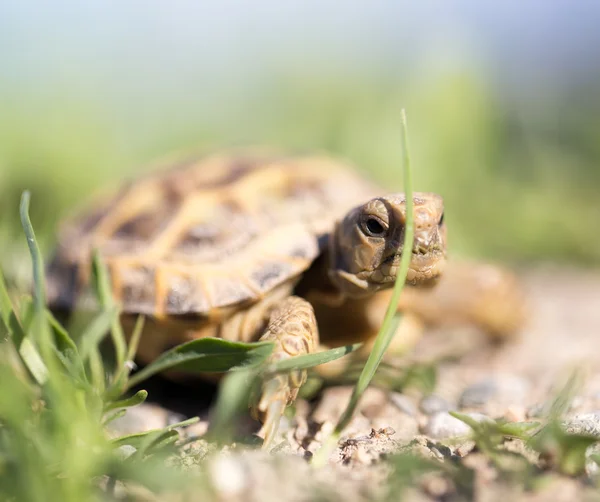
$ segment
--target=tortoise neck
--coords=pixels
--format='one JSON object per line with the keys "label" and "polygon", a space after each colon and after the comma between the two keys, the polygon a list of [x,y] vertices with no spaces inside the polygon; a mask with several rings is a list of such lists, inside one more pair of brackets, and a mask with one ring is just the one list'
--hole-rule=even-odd
{"label": "tortoise neck", "polygon": [[319,256],[303,276],[296,288],[296,294],[305,298],[317,297],[322,298],[329,297],[336,303],[343,303],[344,295],[337,285],[332,281],[329,273],[331,266],[331,251],[328,246],[323,253]]}

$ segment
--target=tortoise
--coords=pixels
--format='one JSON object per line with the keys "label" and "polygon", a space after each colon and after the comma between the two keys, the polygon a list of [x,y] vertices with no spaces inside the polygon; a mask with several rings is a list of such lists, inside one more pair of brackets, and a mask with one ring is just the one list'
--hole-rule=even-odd
{"label": "tortoise", "polygon": [[[273,360],[314,352],[323,346],[332,347],[373,339],[381,323],[402,255],[407,201],[402,193],[387,194],[342,161],[320,155],[286,156],[258,150],[244,150],[196,157],[154,170],[65,222],[59,234],[58,247],[48,269],[50,307],[70,310],[85,287],[93,249],[98,251],[109,272],[113,294],[122,307],[123,324],[127,326],[140,314],[148,316],[138,353],[141,362],[149,362],[177,344],[207,336],[239,341],[273,340]],[[432,193],[414,193],[415,237],[407,283],[411,286],[432,286],[438,281],[446,264],[446,229],[442,196]],[[453,299],[452,284],[463,281],[460,275],[450,283],[450,294],[444,292],[437,312],[426,294],[406,292],[399,307],[426,320],[437,317],[466,317],[495,333],[513,330],[510,312],[496,323],[476,305],[483,295],[473,294],[466,307]],[[294,400],[307,375],[294,373],[264,382],[262,398],[250,406],[254,416],[262,421],[266,443],[272,438],[285,407]],[[510,296],[512,286],[500,281],[489,289],[492,297]]]}

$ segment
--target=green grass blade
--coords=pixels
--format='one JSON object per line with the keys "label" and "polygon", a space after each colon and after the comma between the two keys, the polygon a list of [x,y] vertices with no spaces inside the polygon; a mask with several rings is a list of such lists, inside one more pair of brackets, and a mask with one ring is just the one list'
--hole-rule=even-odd
{"label": "green grass blade", "polygon": [[83,361],[80,357],[77,346],[66,330],[48,309],[46,313],[48,321],[53,337],[55,355],[63,365],[71,377],[80,383],[87,382]]}
{"label": "green grass blade", "polygon": [[106,385],[106,378],[104,365],[101,354],[97,346],[92,346],[89,351],[87,359],[89,365],[91,380],[93,387],[97,389],[100,393],[104,392]]}
{"label": "green grass blade", "polygon": [[134,360],[139,344],[145,323],[145,317],[140,315],[137,319],[133,331],[131,335],[127,352],[126,357],[127,362]]}
{"label": "green grass blade", "polygon": [[134,366],[133,362],[142,335],[145,322],[145,317],[141,315],[138,317],[129,341],[125,363],[121,366],[116,368],[112,380],[110,387],[105,396],[105,400],[110,401],[121,395],[125,389],[129,375]]}
{"label": "green grass blade", "polygon": [[357,344],[349,345],[307,355],[297,356],[270,364],[266,371],[274,373],[313,368],[314,367],[340,358],[355,351],[362,346],[362,342]]}
{"label": "green grass blade", "polygon": [[529,439],[534,431],[539,429],[541,425],[541,422],[531,421],[526,422],[509,422],[498,424],[498,430],[503,436],[510,437],[518,438],[524,440]]}
{"label": "green grass blade", "polygon": [[70,351],[76,354],[78,353],[77,346],[66,330],[48,309],[46,313],[49,325],[54,334],[56,345],[58,349],[62,352],[68,352]]}
{"label": "green grass blade", "polygon": [[233,436],[235,421],[248,406],[249,398],[257,378],[257,371],[253,369],[250,370],[231,372],[224,377],[219,387],[219,392],[216,404],[211,414],[210,426],[206,436],[210,440],[216,441],[222,444],[226,444],[232,440]]}
{"label": "green grass blade", "polygon": [[[27,330],[18,351],[29,369],[39,383],[46,383],[48,375],[48,366],[54,356],[51,350],[50,332],[47,320],[45,305],[46,301],[43,259],[36,240],[35,235],[29,216],[30,193],[26,190],[21,197],[20,210],[20,217],[30,253],[32,262],[34,286],[34,306],[35,314],[32,324]],[[34,341],[39,345],[39,352]]]}
{"label": "green grass blade", "polygon": [[37,312],[42,316],[46,303],[44,269],[43,261],[39,247],[36,240],[35,235],[29,216],[30,192],[26,191],[22,194],[20,206],[20,216],[22,225],[27,238],[27,242],[32,260],[33,269],[34,291],[34,301]]}
{"label": "green grass blade", "polygon": [[0,269],[0,318],[4,326],[13,340],[13,342],[16,347],[20,347],[21,343],[25,336],[25,333],[11,301],[2,272]]}
{"label": "green grass blade", "polygon": [[[97,251],[93,255],[92,269],[94,284],[94,288],[97,297],[102,308],[107,310],[118,309],[113,297],[108,272]],[[118,315],[117,315],[112,324],[110,332],[115,350],[117,372],[125,365],[127,348],[126,340]]]}
{"label": "green grass blade", "polygon": [[10,329],[10,317],[13,312],[13,308],[12,304],[6,285],[4,277],[1,269],[0,272],[0,318],[7,329]]}
{"label": "green grass blade", "polygon": [[152,430],[129,434],[112,439],[110,442],[113,446],[118,447],[126,444],[134,446],[140,450],[145,449],[151,446],[151,444],[162,438],[165,434],[170,432],[177,428],[182,428],[193,424],[199,422],[199,417],[192,417],[192,418],[168,426],[162,429],[154,429]]}
{"label": "green grass blade", "polygon": [[176,370],[196,373],[209,372],[223,372],[238,368],[255,367],[265,362],[272,352],[274,344],[270,342],[263,342],[249,343],[235,342],[214,338],[202,338],[178,346],[164,353],[155,361],[132,376],[127,383],[127,389],[131,388],[151,376],[166,370]]}
{"label": "green grass blade", "polygon": [[331,450],[337,442],[343,429],[347,426],[353,415],[359,400],[371,381],[383,357],[397,330],[401,316],[396,312],[402,290],[405,284],[410,264],[414,239],[414,210],[412,174],[408,145],[407,120],[404,108],[401,113],[402,123],[401,136],[403,155],[403,163],[404,185],[406,201],[406,222],[402,256],[391,298],[380,330],[375,340],[373,348],[364,366],[358,381],[355,386],[348,405],[342,414],[331,436],[327,439],[314,459],[315,465],[323,465],[327,460]]}
{"label": "green grass blade", "polygon": [[106,426],[111,422],[126,415],[127,411],[126,409],[121,409],[104,418],[103,422],[102,420],[102,424],[104,427]]}
{"label": "green grass blade", "polygon": [[24,338],[22,341],[18,351],[25,365],[38,384],[43,385],[47,381],[49,372],[37,348],[29,338]]}
{"label": "green grass blade", "polygon": [[125,399],[108,403],[105,406],[104,412],[110,411],[114,409],[120,408],[124,408],[136,406],[144,402],[148,396],[148,392],[145,390],[140,390],[130,397]]}
{"label": "green grass blade", "polygon": [[100,343],[109,332],[117,315],[117,310],[114,308],[102,312],[96,317],[93,320],[81,336],[79,340],[79,353],[83,362],[87,361],[93,349],[97,349]]}

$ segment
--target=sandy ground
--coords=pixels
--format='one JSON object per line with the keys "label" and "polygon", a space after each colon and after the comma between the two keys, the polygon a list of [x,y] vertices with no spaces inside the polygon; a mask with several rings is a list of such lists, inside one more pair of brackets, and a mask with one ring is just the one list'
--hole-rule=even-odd
{"label": "sandy ground", "polygon": [[[450,361],[440,363],[437,386],[432,398],[413,392],[402,394],[370,389],[365,396],[356,415],[328,466],[317,475],[305,461],[320,447],[322,437],[329,432],[347,401],[350,387],[327,388],[313,403],[299,401],[295,418],[282,423],[280,438],[271,453],[249,452],[235,456],[229,455],[225,464],[213,463],[216,498],[231,500],[309,500],[305,475],[315,489],[336,494],[335,500],[368,500],[376,496],[387,471],[379,458],[407,447],[420,449],[433,458],[454,458],[472,450],[472,445],[454,446],[445,453],[442,443],[450,437],[468,433],[463,424],[448,416],[447,408],[480,413],[488,417],[519,421],[535,418],[574,369],[582,370],[585,377],[569,412],[572,417],[590,414],[600,423],[600,271],[558,268],[548,266],[522,272],[531,315],[526,328],[514,340],[494,345],[478,334],[465,331],[430,333],[418,344],[410,358],[417,360],[429,360],[452,353],[455,357]],[[206,400],[195,399],[191,404],[187,391],[174,390],[169,384],[160,383],[151,393],[162,405],[144,405],[119,425],[123,430],[155,427],[184,415],[198,414],[205,419],[186,435],[201,435],[207,426]],[[590,483],[562,478],[553,481],[541,492],[519,493],[519,498],[530,500],[570,500],[583,497]],[[433,485],[406,494],[415,500],[448,499],[458,496],[455,489],[434,478]],[[491,475],[488,490],[482,489],[480,482],[477,500],[504,500],[508,493],[506,484],[500,488]],[[237,491],[230,492],[226,482],[219,496],[219,468],[242,477]],[[485,462],[474,452],[464,460],[480,462],[485,482]],[[282,476],[294,481],[282,482]]]}

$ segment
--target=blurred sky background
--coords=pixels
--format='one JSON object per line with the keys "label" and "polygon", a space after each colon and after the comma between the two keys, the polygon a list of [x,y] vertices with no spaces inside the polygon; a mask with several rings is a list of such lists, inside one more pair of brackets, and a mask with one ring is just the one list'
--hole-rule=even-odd
{"label": "blurred sky background", "polygon": [[389,190],[400,188],[399,109],[407,107],[417,190],[436,190],[446,197],[453,253],[519,262],[560,261],[600,264],[600,117],[600,3],[592,0],[424,1],[218,1],[26,1],[0,2],[0,264],[13,269],[24,249],[18,222],[18,199],[24,187],[33,190],[32,215],[45,250],[50,250],[57,220],[99,186],[118,181],[142,169],[146,163],[176,150],[257,143],[302,150],[323,150],[347,158]]}

